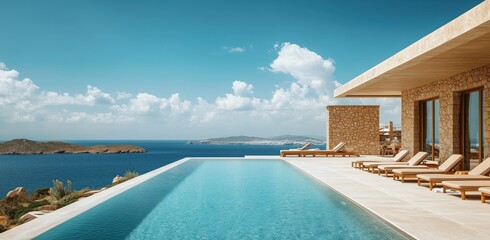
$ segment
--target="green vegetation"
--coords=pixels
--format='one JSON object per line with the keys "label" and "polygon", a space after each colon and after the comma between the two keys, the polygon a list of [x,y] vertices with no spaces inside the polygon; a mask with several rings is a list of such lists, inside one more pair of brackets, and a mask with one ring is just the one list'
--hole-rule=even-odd
{"label": "green vegetation", "polygon": [[91,189],[85,188],[78,191],[73,191],[71,188],[71,181],[67,180],[67,183],[65,188],[63,183],[64,182],[62,182],[58,180],[54,180],[53,183],[53,187],[49,189],[48,194],[49,192],[49,196],[46,197],[47,201],[51,204],[59,206],[57,207],[62,207],[77,201],[80,197],[85,196],[83,195]]}
{"label": "green vegetation", "polygon": [[34,202],[33,202],[29,204],[29,205],[25,207],[21,205],[13,212],[14,215],[12,219],[18,219],[25,214],[32,211],[35,211],[37,207],[43,206],[49,204],[49,202],[45,200],[40,201]]}
{"label": "green vegetation", "polygon": [[41,189],[36,189],[32,195],[32,198],[35,199],[41,199],[46,197],[49,196],[49,192],[50,188],[39,188]]}
{"label": "green vegetation", "polygon": [[66,189],[63,185],[63,182],[62,182],[58,180],[53,180],[53,187],[49,189],[49,195],[56,199],[57,200],[59,200],[71,194],[72,193],[71,186],[71,181],[69,180],[67,180],[67,185]]}
{"label": "green vegetation", "polygon": [[131,171],[129,171],[129,170],[125,172],[124,176],[123,176],[125,180],[128,180],[133,178],[139,176],[139,173]]}
{"label": "green vegetation", "polygon": [[[6,231],[15,224],[21,224],[30,219],[19,221],[24,215],[30,212],[42,210],[53,211],[77,201],[81,198],[89,196],[97,192],[98,191],[88,192],[92,190],[87,188],[79,190],[72,190],[72,184],[70,180],[67,180],[66,185],[62,182],[58,180],[53,180],[53,186],[50,188],[44,188],[36,189],[29,197],[22,188],[22,196],[11,197],[9,198],[6,197],[0,200],[0,219],[4,219],[0,224],[0,232]],[[108,186],[109,187],[116,185],[120,183],[139,176],[139,173],[127,170],[123,177],[119,177],[119,181]]]}

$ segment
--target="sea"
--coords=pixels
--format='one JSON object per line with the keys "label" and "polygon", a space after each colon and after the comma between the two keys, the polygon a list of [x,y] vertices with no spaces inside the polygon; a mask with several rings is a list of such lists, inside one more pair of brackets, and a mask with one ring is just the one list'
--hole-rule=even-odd
{"label": "sea", "polygon": [[[129,140],[105,141],[85,141],[64,141],[71,143],[90,146],[95,145],[125,144],[136,145],[146,149],[147,153],[123,154],[63,154],[29,155],[0,155],[0,198],[16,187],[24,187],[30,193],[39,188],[53,187],[53,180],[59,180],[65,182],[69,179],[72,183],[72,189],[79,189],[86,188],[97,189],[111,184],[113,178],[117,175],[123,175],[127,170],[143,174],[186,157],[242,157],[246,155],[279,155],[279,150],[300,147],[295,145],[241,145],[233,144],[225,145],[203,144],[189,144],[189,141],[178,140],[174,141],[168,140],[144,140],[133,141]],[[324,148],[324,146],[312,146],[315,147]]]}

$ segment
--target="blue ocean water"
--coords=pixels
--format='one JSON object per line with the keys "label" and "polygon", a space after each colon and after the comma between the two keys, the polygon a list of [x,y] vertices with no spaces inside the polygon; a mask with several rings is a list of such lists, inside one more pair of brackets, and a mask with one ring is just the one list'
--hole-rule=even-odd
{"label": "blue ocean water", "polygon": [[159,175],[117,196],[108,200],[37,237],[36,239],[106,239],[293,239],[403,239],[403,237],[351,202],[284,162],[277,160],[251,160],[192,160]]}
{"label": "blue ocean water", "polygon": [[20,186],[25,187],[29,192],[39,188],[52,186],[52,180],[58,179],[62,181],[71,180],[75,189],[80,189],[85,187],[98,188],[109,185],[115,176],[124,174],[126,170],[135,171],[142,174],[185,157],[206,157],[210,156],[223,157],[242,157],[246,155],[278,155],[280,150],[299,146],[244,145],[218,145],[196,144],[186,144],[186,141],[67,141],[69,142],[84,145],[115,144],[133,144],[147,149],[148,153],[136,154],[63,154],[41,155],[0,155],[0,196],[4,196],[8,191]]}

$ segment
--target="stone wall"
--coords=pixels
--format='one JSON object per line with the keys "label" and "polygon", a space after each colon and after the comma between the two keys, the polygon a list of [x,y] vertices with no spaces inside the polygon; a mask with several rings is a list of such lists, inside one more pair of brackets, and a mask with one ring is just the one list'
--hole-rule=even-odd
{"label": "stone wall", "polygon": [[[490,65],[488,65],[425,85],[402,92],[402,134],[403,138],[402,145],[402,149],[408,149],[412,155],[420,150],[419,140],[420,136],[419,115],[419,105],[421,101],[433,98],[439,98],[440,110],[440,129],[440,148],[439,152],[440,160],[443,161],[448,158],[451,154],[457,153],[461,153],[460,144],[460,108],[462,92],[473,89],[483,87],[484,91],[484,126],[490,126],[490,120],[489,116],[490,112]],[[489,157],[490,127],[485,127],[484,138],[485,157]]]}
{"label": "stone wall", "polygon": [[351,149],[361,154],[379,154],[379,106],[371,106],[363,105],[357,106],[335,105],[326,106],[327,110],[327,148],[331,149],[340,142],[346,142],[346,147],[349,151]]}

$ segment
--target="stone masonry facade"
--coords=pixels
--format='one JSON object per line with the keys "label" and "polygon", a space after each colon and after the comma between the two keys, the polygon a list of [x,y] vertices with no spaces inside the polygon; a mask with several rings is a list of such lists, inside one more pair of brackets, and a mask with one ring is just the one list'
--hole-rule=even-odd
{"label": "stone masonry facade", "polygon": [[346,142],[346,149],[354,151],[360,154],[369,155],[379,154],[379,106],[375,106],[361,105],[357,106],[347,105],[331,105],[326,107],[327,109],[327,148],[331,149],[340,142]]}
{"label": "stone masonry facade", "polygon": [[412,155],[420,150],[420,121],[419,110],[420,102],[428,99],[439,98],[440,110],[440,121],[439,126],[440,142],[439,157],[442,162],[452,154],[461,153],[460,134],[460,118],[461,100],[462,92],[474,89],[483,88],[484,92],[483,107],[483,114],[485,158],[489,156],[490,130],[490,65],[486,65],[457,75],[415,88],[403,91],[402,94],[402,134],[403,138],[402,145],[402,149],[408,149]]}

